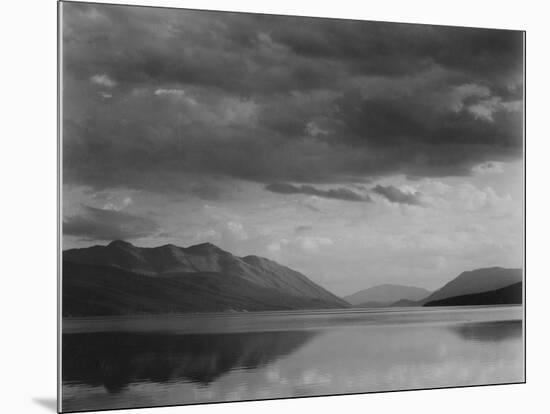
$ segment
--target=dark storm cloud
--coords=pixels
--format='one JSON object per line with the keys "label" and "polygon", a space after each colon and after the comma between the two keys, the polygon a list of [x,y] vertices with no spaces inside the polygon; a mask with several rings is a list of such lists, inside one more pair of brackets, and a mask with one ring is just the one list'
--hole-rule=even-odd
{"label": "dark storm cloud", "polygon": [[[413,177],[467,175],[476,164],[519,158],[522,148],[522,36],[520,32],[260,15],[65,3],[63,7],[64,23],[64,181],[99,188],[123,187],[159,191],[186,191],[188,175],[229,177],[265,183],[281,182],[310,183],[363,182],[369,177],[400,173]],[[195,195],[205,199],[217,199],[219,191],[212,188],[196,188]],[[346,193],[331,198],[354,198]]]}
{"label": "dark storm cloud", "polygon": [[378,185],[372,189],[373,192],[382,196],[388,200],[395,203],[413,205],[423,205],[419,193],[411,193],[403,191],[391,185],[387,186]]}
{"label": "dark storm cloud", "polygon": [[78,236],[88,240],[101,240],[134,239],[152,235],[159,231],[158,225],[151,219],[144,217],[135,216],[124,212],[111,210],[101,209],[88,206],[84,206],[84,214],[65,218],[63,222],[63,235]]}
{"label": "dark storm cloud", "polygon": [[303,185],[297,186],[287,183],[273,183],[268,185],[264,188],[271,192],[283,194],[301,194],[312,195],[320,197],[336,199],[348,201],[370,201],[369,196],[364,196],[346,188],[341,188],[322,190],[310,185]]}

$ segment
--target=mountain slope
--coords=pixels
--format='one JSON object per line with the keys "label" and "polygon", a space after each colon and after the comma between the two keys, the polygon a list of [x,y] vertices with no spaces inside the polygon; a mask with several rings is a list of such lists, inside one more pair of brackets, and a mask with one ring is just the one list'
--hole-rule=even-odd
{"label": "mountain slope", "polygon": [[169,245],[153,248],[140,248],[125,242],[115,241],[106,246],[96,246],[85,249],[73,249],[64,252],[63,273],[63,315],[68,316],[107,315],[116,314],[233,311],[247,311],[349,307],[347,303],[314,283],[302,274],[270,260],[254,256],[239,258],[211,244],[203,244],[185,248]]}
{"label": "mountain slope", "polygon": [[446,284],[441,288],[423,300],[422,303],[426,303],[452,297],[491,291],[517,283],[522,281],[522,269],[509,269],[498,267],[492,267],[490,268],[485,268],[464,272],[457,277]]}
{"label": "mountain slope", "polygon": [[413,301],[417,301],[429,296],[431,292],[425,289],[416,287],[390,284],[383,284],[359,291],[351,295],[344,297],[346,301],[355,306],[375,307],[388,305],[403,299]]}
{"label": "mountain slope", "polygon": [[293,296],[273,289],[260,287],[239,277],[217,273],[196,273],[181,277],[154,278],[110,267],[83,265],[65,262],[63,282],[63,316],[70,316],[177,313],[194,312],[250,311],[325,308],[341,307],[336,304],[318,299]]}
{"label": "mountain slope", "polygon": [[346,302],[311,281],[300,273],[267,259],[255,256],[237,257],[209,243],[200,244],[186,248],[169,245],[151,248],[141,248],[122,241],[115,241],[106,246],[95,246],[84,249],[73,249],[64,252],[63,257],[64,261],[82,264],[105,266],[118,268],[132,272],[155,277],[163,277],[205,272],[226,274],[239,277],[264,288],[272,288],[291,295],[312,298],[317,298],[347,306]]}
{"label": "mountain slope", "polygon": [[479,305],[515,304],[522,304],[523,298],[522,281],[508,286],[490,291],[473,294],[450,297],[443,299],[428,302],[422,306],[456,306]]}

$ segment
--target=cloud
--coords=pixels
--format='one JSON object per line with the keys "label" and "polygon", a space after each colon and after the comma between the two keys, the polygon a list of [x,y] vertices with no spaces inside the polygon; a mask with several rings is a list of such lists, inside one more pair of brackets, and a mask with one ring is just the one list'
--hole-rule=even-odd
{"label": "cloud", "polygon": [[499,162],[493,162],[489,161],[484,163],[477,165],[472,168],[472,171],[477,174],[500,174],[504,172],[504,167],[503,163]]}
{"label": "cloud", "polygon": [[300,237],[296,240],[301,249],[306,253],[315,254],[319,252],[321,248],[335,244],[332,239],[328,237],[316,237],[310,236],[312,237]]}
{"label": "cloud", "polygon": [[80,237],[86,240],[101,240],[99,241],[122,239],[127,240],[136,239],[153,235],[159,231],[160,229],[156,222],[149,218],[136,216],[123,212],[110,209],[102,209],[89,206],[84,206],[83,214],[68,217],[63,220],[63,234],[69,236],[75,236]]}
{"label": "cloud", "polygon": [[315,137],[321,135],[326,135],[329,133],[328,131],[323,129],[317,125],[314,121],[310,121],[312,122],[307,123],[305,129],[306,134]]}
{"label": "cloud", "polygon": [[114,88],[112,87],[116,86],[116,81],[110,78],[108,75],[104,74],[95,74],[97,75],[93,75],[90,79],[91,82],[97,85],[109,88]]}
{"label": "cloud", "polygon": [[168,95],[166,96],[171,96],[180,97],[185,95],[185,91],[182,89],[169,89],[159,88],[154,91],[154,95],[159,96]]}
{"label": "cloud", "polygon": [[284,252],[298,252],[309,254],[317,254],[324,248],[334,245],[334,241],[330,237],[316,236],[299,236],[292,239],[284,238],[272,242],[267,246],[267,250],[270,254],[279,255]]}
{"label": "cloud", "polygon": [[511,204],[512,200],[510,194],[500,195],[491,187],[480,188],[468,183],[463,183],[455,189],[455,193],[451,197],[456,200],[455,205],[469,211],[474,211],[482,209],[490,209],[496,214],[506,215],[514,211],[514,207],[516,208],[515,212],[518,212],[517,207]]}
{"label": "cloud", "polygon": [[416,192],[414,193],[403,191],[396,187],[392,185],[386,186],[378,185],[372,189],[373,192],[382,196],[391,202],[395,203],[413,205],[419,205],[419,206],[423,204],[420,197],[420,193]]}
{"label": "cloud", "polygon": [[349,201],[370,201],[370,198],[366,195],[361,195],[351,190],[342,187],[333,189],[323,190],[310,185],[302,185],[298,186],[287,183],[271,183],[266,186],[265,189],[271,192],[283,194],[304,194],[327,198]]}
{"label": "cloud", "polygon": [[126,208],[131,205],[133,201],[131,197],[124,197],[122,200],[118,201],[111,201],[106,203],[103,207],[104,210],[120,211]]}
{"label": "cloud", "polygon": [[190,186],[190,193],[203,200],[211,201],[216,200],[222,199],[224,191],[222,187],[211,182],[201,181]]}
{"label": "cloud", "polygon": [[249,236],[244,227],[242,223],[233,221],[229,221],[227,224],[227,231],[228,229],[230,235],[237,240],[244,241],[242,240],[246,240],[250,237]]}
{"label": "cloud", "polygon": [[[522,32],[421,25],[414,25],[185,10],[174,10],[72,3],[63,6],[64,48],[64,91],[70,104],[64,106],[64,182],[89,186],[97,190],[119,186],[158,191],[180,191],[189,175],[213,176],[264,183],[291,182],[305,185],[361,182],[387,175],[404,174],[413,177],[468,176],[474,166],[488,161],[505,162],[522,157],[523,36]],[[331,198],[354,198],[347,192]]]}
{"label": "cloud", "polygon": [[449,103],[453,109],[457,112],[464,108],[465,102],[474,98],[484,98],[489,97],[491,93],[489,88],[485,86],[474,83],[466,83],[454,87],[449,95],[450,101]]}

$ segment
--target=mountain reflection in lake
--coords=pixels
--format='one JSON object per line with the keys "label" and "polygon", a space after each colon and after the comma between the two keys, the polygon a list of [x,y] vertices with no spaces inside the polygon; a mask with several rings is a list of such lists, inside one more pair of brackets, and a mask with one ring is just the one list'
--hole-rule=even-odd
{"label": "mountain reflection in lake", "polygon": [[177,335],[164,334],[100,333],[65,335],[63,346],[63,378],[67,383],[80,382],[93,386],[103,385],[108,393],[117,393],[123,391],[129,384],[139,382],[164,383],[182,381],[191,382],[206,386],[224,374],[235,369],[253,369],[271,362],[294,351],[314,336],[316,332],[306,331],[270,332],[219,334]]}
{"label": "mountain reflection in lake", "polygon": [[[116,320],[111,327],[104,323],[104,331],[83,322],[81,327],[65,330],[63,337],[63,410],[67,411],[288,397],[513,382],[523,382],[523,351],[521,307],[502,307],[453,310],[432,309],[425,311],[376,311],[294,312],[286,314],[228,316],[225,324],[219,322],[226,317],[214,316],[201,316],[200,330],[192,324],[182,331],[177,319],[165,320],[161,330],[152,329],[113,331],[114,327],[136,325],[136,320]],[[268,321],[269,331],[259,329],[262,320]],[[216,332],[202,333],[208,325],[216,327]]]}
{"label": "mountain reflection in lake", "polygon": [[450,327],[455,332],[463,338],[470,341],[481,341],[496,342],[517,339],[521,340],[523,329],[521,321],[517,320],[518,321],[496,321],[472,323],[465,323]]}

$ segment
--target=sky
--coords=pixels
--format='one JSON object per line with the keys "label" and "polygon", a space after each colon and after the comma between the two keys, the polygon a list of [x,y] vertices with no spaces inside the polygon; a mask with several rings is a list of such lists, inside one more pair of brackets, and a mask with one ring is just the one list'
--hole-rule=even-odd
{"label": "sky", "polygon": [[253,254],[266,257],[297,270],[336,294],[344,295],[385,282],[435,289],[464,271],[488,266],[521,267],[523,255],[523,33],[514,31],[296,17],[74,3],[62,3],[63,249],[127,240],[138,246],[156,246],[170,243],[184,247],[208,241],[238,256]]}

